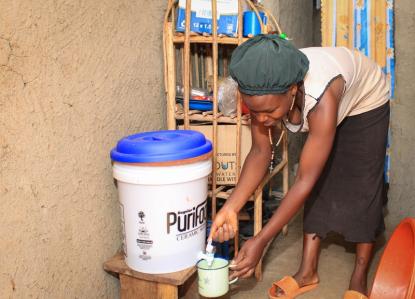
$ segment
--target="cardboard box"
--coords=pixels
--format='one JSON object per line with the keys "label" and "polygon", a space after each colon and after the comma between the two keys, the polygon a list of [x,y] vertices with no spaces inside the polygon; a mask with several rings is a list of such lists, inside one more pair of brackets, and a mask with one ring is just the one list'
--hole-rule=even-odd
{"label": "cardboard box", "polygon": [[[222,125],[218,125],[217,140],[217,163],[216,167],[217,171],[216,183],[220,185],[235,185],[236,181],[236,125]],[[245,125],[241,126],[241,168],[245,160],[245,159],[249,152],[252,144],[250,127]],[[192,130],[198,131],[204,134],[206,138],[212,141],[212,136],[213,130],[211,125],[203,125],[197,126],[194,125],[189,127]]]}
{"label": "cardboard box", "polygon": [[[238,20],[238,0],[217,0],[217,18],[218,34],[221,34],[229,36],[237,36]],[[191,21],[190,28],[191,32],[212,34],[212,17],[211,0],[191,0]],[[178,8],[177,17],[176,29],[179,33],[185,31],[186,0],[179,0],[179,4]]]}

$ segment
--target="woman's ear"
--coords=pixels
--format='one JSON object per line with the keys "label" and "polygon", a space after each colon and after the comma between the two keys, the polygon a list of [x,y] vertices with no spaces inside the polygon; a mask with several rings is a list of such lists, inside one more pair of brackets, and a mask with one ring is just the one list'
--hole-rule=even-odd
{"label": "woman's ear", "polygon": [[298,89],[298,85],[296,84],[292,84],[289,89],[289,92],[291,96],[295,96],[297,93]]}

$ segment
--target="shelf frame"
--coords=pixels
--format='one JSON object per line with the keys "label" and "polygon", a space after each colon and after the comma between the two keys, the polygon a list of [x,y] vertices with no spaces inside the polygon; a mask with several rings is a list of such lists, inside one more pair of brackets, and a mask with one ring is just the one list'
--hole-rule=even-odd
{"label": "shelf frame", "polygon": [[[188,129],[192,123],[207,123],[212,126],[212,138],[213,148],[212,163],[216,166],[217,158],[218,124],[235,124],[236,136],[236,183],[238,182],[242,165],[241,160],[241,126],[250,125],[250,116],[242,114],[242,100],[238,91],[236,115],[224,116],[218,110],[218,52],[219,46],[234,45],[239,45],[249,39],[242,34],[243,17],[242,2],[246,2],[256,14],[261,26],[261,32],[266,33],[270,30],[270,25],[264,25],[258,11],[265,11],[277,34],[282,32],[277,22],[267,9],[261,5],[255,5],[249,0],[238,0],[238,30],[235,37],[217,35],[217,0],[212,0],[212,34],[207,36],[194,33],[190,31],[191,5],[191,0],[186,0],[185,33],[175,33],[175,0],[168,0],[168,5],[164,20],[163,40],[164,58],[164,74],[167,105],[167,127],[170,131],[178,128],[178,122],[183,123],[183,128]],[[198,68],[201,62],[201,70],[207,73],[212,71],[213,110],[209,112],[203,112],[189,109],[190,91],[192,87],[192,79],[191,70],[192,66],[191,49],[198,45],[205,45],[211,54],[211,58],[206,58],[207,62],[196,55],[194,61]],[[282,158],[281,162],[268,174],[264,178],[249,200],[254,202],[254,236],[262,230],[262,197],[263,187],[272,180],[275,175],[281,173],[283,177],[282,189],[284,196],[288,191],[288,145],[286,131],[280,143]],[[216,167],[213,167],[211,185],[208,195],[211,199],[212,211],[212,219],[217,214],[217,200],[226,200],[232,190],[224,191],[228,186],[219,185],[216,180],[217,174]],[[179,76],[175,71],[180,63],[183,67],[182,74],[183,87],[184,91],[183,98],[183,108],[179,109],[176,103],[176,83]],[[262,257],[255,270],[255,275],[258,281],[262,279]],[[176,61],[176,55],[175,51],[177,47],[183,47],[182,61]],[[239,240],[237,235],[234,243],[236,256],[239,248]],[[246,215],[241,215],[240,221],[246,220]],[[288,226],[284,226],[283,233],[287,233]],[[195,77],[196,86],[199,82],[199,77]],[[281,131],[286,129],[281,126]]]}

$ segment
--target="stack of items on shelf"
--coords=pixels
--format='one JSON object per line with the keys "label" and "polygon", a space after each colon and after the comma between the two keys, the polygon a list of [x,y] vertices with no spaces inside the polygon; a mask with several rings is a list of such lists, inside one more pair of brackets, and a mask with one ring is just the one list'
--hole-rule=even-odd
{"label": "stack of items on shelf", "polygon": [[[229,77],[219,79],[218,90],[218,106],[219,110],[223,115],[228,116],[232,116],[236,115],[237,111],[237,83],[230,77]],[[190,95],[189,105],[189,109],[193,110],[202,111],[213,111],[212,93],[207,90],[202,88],[192,87]],[[176,103],[179,104],[177,108],[178,111],[183,111],[184,95],[183,93],[184,91],[182,86],[178,85],[176,89]],[[242,114],[249,114],[249,110],[242,101]]]}
{"label": "stack of items on shelf", "polygon": [[[192,87],[191,92],[189,103],[189,107],[191,110],[206,111],[212,111],[213,107],[212,97],[207,90],[200,88]],[[176,102],[180,105],[177,110],[183,110],[182,107],[184,101],[183,97],[183,93],[184,91],[182,86],[178,85],[176,88]]]}
{"label": "stack of items on shelf", "polygon": [[[217,0],[217,13],[218,17],[217,26],[217,32],[219,36],[237,37],[238,33],[238,0]],[[208,35],[212,34],[212,23],[211,0],[193,0],[191,4],[190,31],[194,34],[199,34]],[[261,21],[259,21],[255,11],[249,9],[249,3],[244,1],[242,2],[243,18],[243,37],[251,37],[261,33],[261,22],[266,26],[267,18],[264,12],[258,12]],[[186,0],[180,0],[178,5],[176,29],[179,32],[185,32],[186,4]]]}

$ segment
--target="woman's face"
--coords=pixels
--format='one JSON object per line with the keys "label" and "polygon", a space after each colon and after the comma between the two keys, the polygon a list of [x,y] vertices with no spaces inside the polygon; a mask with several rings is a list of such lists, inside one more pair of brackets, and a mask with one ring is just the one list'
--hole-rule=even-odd
{"label": "woman's face", "polygon": [[290,110],[292,104],[293,98],[296,92],[291,87],[286,93],[282,94],[252,95],[241,94],[242,99],[251,112],[251,116],[257,120],[260,123],[267,127],[273,126],[283,117],[287,115]]}

